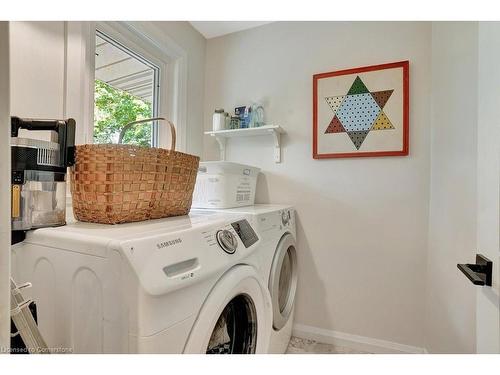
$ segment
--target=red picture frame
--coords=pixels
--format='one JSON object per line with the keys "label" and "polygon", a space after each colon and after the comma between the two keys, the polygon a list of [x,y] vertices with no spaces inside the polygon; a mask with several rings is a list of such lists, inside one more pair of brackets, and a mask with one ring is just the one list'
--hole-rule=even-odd
{"label": "red picture frame", "polygon": [[[317,74],[313,75],[313,159],[341,158],[362,157],[404,156],[409,155],[409,61],[402,61],[398,62],[375,65],[342,70]],[[359,152],[345,152],[322,154],[318,153],[318,82],[320,79],[344,75],[374,71],[388,69],[403,68],[403,136],[402,149],[394,151],[381,151]]]}

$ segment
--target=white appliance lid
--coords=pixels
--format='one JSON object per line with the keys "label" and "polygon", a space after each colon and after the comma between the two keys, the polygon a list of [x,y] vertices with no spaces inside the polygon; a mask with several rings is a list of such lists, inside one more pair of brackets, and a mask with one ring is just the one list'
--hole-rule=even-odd
{"label": "white appliance lid", "polygon": [[181,216],[130,223],[112,225],[81,222],[75,222],[61,227],[43,228],[28,232],[27,242],[36,242],[37,238],[56,237],[61,236],[66,238],[70,235],[74,235],[80,238],[85,237],[106,240],[106,241],[115,240],[121,241],[160,234],[169,234],[181,230],[201,228],[203,226],[217,222],[230,221],[241,214],[210,211],[203,212],[195,211],[185,216]]}
{"label": "white appliance lid", "polygon": [[193,208],[191,212],[201,213],[205,212],[206,213],[212,212],[214,213],[237,214],[244,214],[257,215],[280,211],[288,209],[294,209],[293,205],[271,204],[257,204],[253,205],[224,209],[209,208],[207,209]]}

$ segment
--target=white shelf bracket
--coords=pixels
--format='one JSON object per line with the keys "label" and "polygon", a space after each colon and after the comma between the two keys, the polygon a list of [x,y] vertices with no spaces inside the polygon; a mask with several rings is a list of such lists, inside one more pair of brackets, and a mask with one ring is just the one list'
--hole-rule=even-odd
{"label": "white shelf bracket", "polygon": [[275,143],[274,154],[274,159],[275,163],[281,163],[281,146],[280,144],[281,140],[281,136],[280,132],[276,131],[272,131]]}
{"label": "white shelf bracket", "polygon": [[223,137],[219,137],[215,136],[215,138],[219,146],[220,154],[220,159],[221,161],[225,161],[226,159],[226,148],[227,138]]}
{"label": "white shelf bracket", "polygon": [[220,153],[220,161],[226,161],[226,153],[227,139],[235,137],[262,136],[272,135],[274,140],[274,161],[277,163],[281,163],[281,135],[285,133],[282,127],[275,125],[263,125],[263,126],[254,128],[234,129],[227,129],[215,131],[207,131],[203,134],[209,135],[215,138],[218,144]]}

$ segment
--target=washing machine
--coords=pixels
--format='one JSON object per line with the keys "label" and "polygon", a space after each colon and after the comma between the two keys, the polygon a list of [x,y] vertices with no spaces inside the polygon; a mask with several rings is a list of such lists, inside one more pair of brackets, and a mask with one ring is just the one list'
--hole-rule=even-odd
{"label": "washing machine", "polygon": [[298,276],[297,266],[296,229],[295,211],[292,206],[284,205],[276,205],[258,204],[251,206],[230,209],[206,210],[198,209],[194,212],[219,212],[248,215],[252,218],[251,222],[259,234],[261,242],[260,246],[254,253],[252,262],[263,278],[267,283],[272,302],[272,322],[270,335],[269,353],[285,353],[292,333],[296,292]]}
{"label": "washing machine", "polygon": [[33,288],[23,290],[24,295],[37,301],[39,329],[52,352],[99,353],[268,353],[272,318],[272,304],[266,281],[253,263],[253,254],[260,246],[262,239],[252,224],[253,218],[249,215],[233,213],[193,213],[187,216],[110,226],[78,222],[61,227],[39,229],[28,233],[26,240],[13,248],[13,275],[18,283],[31,282]]}

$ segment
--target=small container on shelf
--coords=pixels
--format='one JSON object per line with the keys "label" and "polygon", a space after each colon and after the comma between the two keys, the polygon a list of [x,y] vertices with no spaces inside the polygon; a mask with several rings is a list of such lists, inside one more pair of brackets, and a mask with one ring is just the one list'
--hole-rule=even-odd
{"label": "small container on shelf", "polygon": [[230,125],[230,129],[240,129],[241,127],[241,121],[239,117],[237,116],[231,116]]}
{"label": "small container on shelf", "polygon": [[251,112],[251,108],[246,106],[242,106],[240,107],[236,107],[235,110],[235,115],[239,117],[240,121],[240,128],[246,128],[250,127]]}
{"label": "small container on shelf", "polygon": [[213,131],[217,131],[226,129],[225,128],[225,122],[224,109],[215,109],[215,111],[213,115]]}
{"label": "small container on shelf", "polygon": [[264,110],[263,106],[256,104],[252,104],[251,108],[251,113],[250,126],[248,126],[252,128],[257,127],[264,126]]}
{"label": "small container on shelf", "polygon": [[227,129],[231,129],[231,117],[229,113],[225,112],[224,115],[224,128]]}

